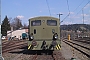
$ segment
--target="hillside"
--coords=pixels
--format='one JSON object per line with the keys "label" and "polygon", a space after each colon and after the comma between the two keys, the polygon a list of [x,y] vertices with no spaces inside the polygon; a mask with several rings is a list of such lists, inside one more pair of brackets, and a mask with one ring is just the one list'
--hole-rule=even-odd
{"label": "hillside", "polygon": [[72,24],[70,25],[61,25],[61,30],[74,30],[72,31],[81,30],[79,31],[84,30],[90,31],[90,24]]}

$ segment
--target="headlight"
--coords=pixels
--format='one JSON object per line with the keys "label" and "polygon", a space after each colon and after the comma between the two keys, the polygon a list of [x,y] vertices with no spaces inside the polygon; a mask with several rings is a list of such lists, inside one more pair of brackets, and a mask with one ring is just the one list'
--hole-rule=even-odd
{"label": "headlight", "polygon": [[55,36],[55,40],[56,39],[59,37]]}
{"label": "headlight", "polygon": [[53,36],[53,40],[57,40],[58,38],[58,34],[56,32]]}
{"label": "headlight", "polygon": [[30,36],[29,39],[31,42],[34,38],[34,36]]}
{"label": "headlight", "polygon": [[32,39],[34,39],[34,36],[29,37]]}
{"label": "headlight", "polygon": [[31,41],[35,38],[34,37],[32,32],[29,36],[29,40]]}

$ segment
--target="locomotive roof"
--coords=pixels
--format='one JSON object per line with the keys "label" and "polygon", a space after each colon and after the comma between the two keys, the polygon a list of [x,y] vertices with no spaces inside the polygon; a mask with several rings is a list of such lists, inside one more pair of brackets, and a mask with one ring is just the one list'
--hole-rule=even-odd
{"label": "locomotive roof", "polygon": [[29,19],[29,20],[38,19],[45,19],[43,18],[48,19],[56,19],[57,20],[59,18],[48,16],[37,16],[39,17],[34,17]]}

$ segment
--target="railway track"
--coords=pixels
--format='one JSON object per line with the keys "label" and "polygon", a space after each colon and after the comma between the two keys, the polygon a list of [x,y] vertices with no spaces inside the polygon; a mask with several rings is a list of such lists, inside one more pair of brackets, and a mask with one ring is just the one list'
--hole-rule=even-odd
{"label": "railway track", "polygon": [[75,41],[81,42],[86,44],[90,44],[90,39],[88,38],[86,38],[82,39],[84,38],[80,38],[78,39],[72,40]]}
{"label": "railway track", "polygon": [[[73,48],[77,50],[82,53],[82,54],[86,56],[90,59],[90,47],[86,47],[85,45],[81,44],[80,45],[77,41],[77,43],[73,41],[70,40],[70,41],[66,39],[67,40],[63,39],[65,40],[61,40]],[[86,46],[88,43],[86,45],[86,42],[84,40],[83,43],[85,42]],[[80,40],[79,41],[80,43]]]}
{"label": "railway track", "polygon": [[37,55],[33,56],[34,57],[30,60],[48,60],[46,59],[51,60],[57,60],[52,56],[54,55]]}
{"label": "railway track", "polygon": [[[65,58],[64,57],[62,57],[62,55],[59,50],[59,52],[55,51],[52,53],[49,51],[50,52],[49,54],[44,53],[44,54],[41,54],[40,52],[36,52],[37,54],[32,55],[33,52],[32,51],[30,52],[30,51],[24,49],[24,50],[21,50],[19,51],[18,49],[27,46],[27,42],[24,41],[8,41],[3,43],[3,51],[2,52],[3,52],[3,55],[5,53],[6,56],[6,52],[10,52],[10,53],[7,53],[7,54],[10,54],[14,56],[15,55],[15,57],[14,58],[11,58],[12,60],[25,60],[25,59],[29,59],[29,60],[65,60]],[[8,57],[4,58],[7,59]],[[35,50],[34,53],[35,53]],[[12,53],[13,53],[13,54]],[[14,54],[15,53],[15,54]],[[18,53],[19,53],[19,54]]]}
{"label": "railway track", "polygon": [[20,41],[10,40],[12,41],[8,41],[2,42],[2,48],[12,45],[16,44],[17,43],[23,42],[24,41]]}
{"label": "railway track", "polygon": [[17,49],[22,47],[27,46],[27,42],[23,41],[8,41],[4,43],[3,42],[2,49],[2,53],[8,52],[12,50]]}
{"label": "railway track", "polygon": [[[63,58],[60,52],[59,50],[59,52],[55,52],[52,54],[47,54],[49,55],[43,54],[33,54],[35,55],[29,54],[19,54],[14,58],[11,60],[26,60],[24,59],[29,60],[65,60],[65,58]],[[25,51],[24,50],[24,52],[25,52]],[[27,52],[27,51],[26,50],[26,52]]]}
{"label": "railway track", "polygon": [[31,60],[65,60],[64,56],[63,58],[60,51],[53,51],[53,53],[49,54],[45,54],[39,55],[37,54],[32,56]]}

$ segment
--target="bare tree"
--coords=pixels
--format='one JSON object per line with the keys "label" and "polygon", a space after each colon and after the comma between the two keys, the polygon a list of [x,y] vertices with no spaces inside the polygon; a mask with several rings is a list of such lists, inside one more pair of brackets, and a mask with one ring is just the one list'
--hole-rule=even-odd
{"label": "bare tree", "polygon": [[20,19],[16,17],[17,18],[12,19],[11,17],[10,20],[10,26],[12,26],[14,30],[16,30],[22,27],[23,27],[22,23]]}
{"label": "bare tree", "polygon": [[29,27],[24,23],[23,28],[26,29]]}
{"label": "bare tree", "polygon": [[16,28],[17,29],[22,28],[20,27],[24,27],[23,26],[20,19],[18,18],[13,19],[15,20]]}

